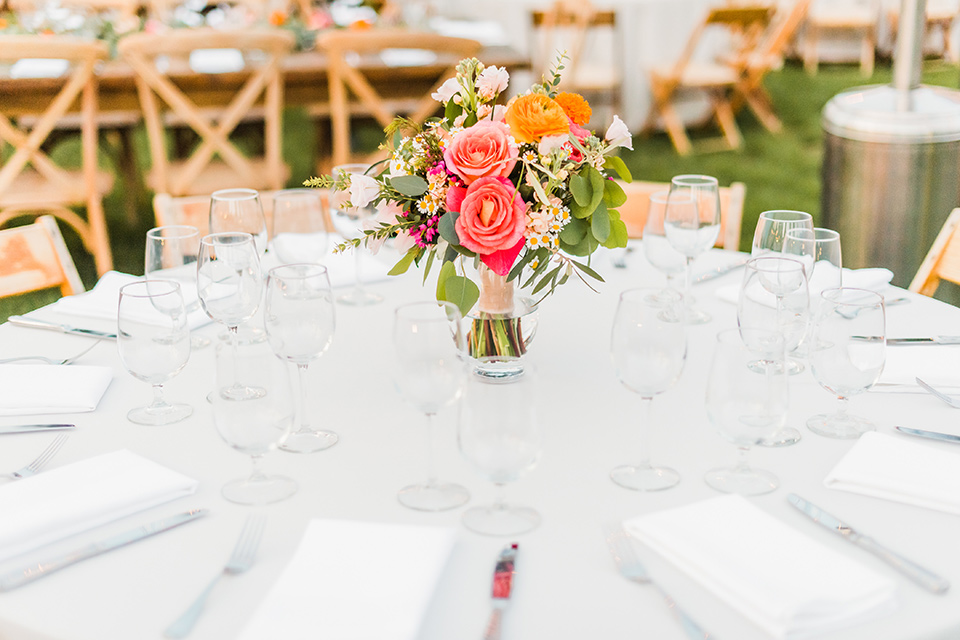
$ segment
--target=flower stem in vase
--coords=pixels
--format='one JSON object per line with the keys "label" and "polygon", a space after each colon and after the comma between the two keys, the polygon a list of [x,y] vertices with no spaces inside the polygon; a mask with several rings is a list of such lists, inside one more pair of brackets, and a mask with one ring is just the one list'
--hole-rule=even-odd
{"label": "flower stem in vase", "polygon": [[510,370],[519,369],[515,361],[525,354],[536,325],[533,305],[524,298],[516,298],[514,282],[508,282],[506,277],[497,274],[482,264],[479,269],[480,297],[472,312],[468,315],[467,340],[469,356],[500,371],[498,363],[511,362]]}

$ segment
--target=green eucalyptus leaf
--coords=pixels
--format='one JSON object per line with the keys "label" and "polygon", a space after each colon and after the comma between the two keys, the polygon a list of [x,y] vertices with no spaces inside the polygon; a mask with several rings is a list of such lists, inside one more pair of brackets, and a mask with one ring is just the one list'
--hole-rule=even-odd
{"label": "green eucalyptus leaf", "polygon": [[446,211],[440,218],[438,222],[438,229],[441,237],[451,245],[460,246],[460,241],[456,232],[455,223],[460,214],[457,212]]}
{"label": "green eucalyptus leaf", "polygon": [[446,289],[445,287],[447,279],[456,275],[455,267],[453,262],[449,260],[443,262],[438,278],[436,292],[436,297],[438,300],[442,300],[446,299]]}
{"label": "green eucalyptus leaf", "polygon": [[458,116],[462,114],[463,110],[461,106],[457,104],[451,99],[446,104],[444,113],[445,117],[449,122],[453,122]]}
{"label": "green eucalyptus leaf", "polygon": [[555,282],[558,275],[563,266],[562,265],[555,268],[542,278],[532,291],[530,295],[535,295],[549,285],[551,281]]}
{"label": "green eucalyptus leaf", "polygon": [[423,283],[425,283],[430,272],[433,263],[436,257],[436,249],[431,249],[428,253],[427,261],[424,267],[423,279]]}
{"label": "green eucalyptus leaf", "polygon": [[593,198],[592,186],[590,180],[586,178],[581,173],[571,176],[570,183],[570,190],[574,197],[576,204],[585,207],[589,205]]}
{"label": "green eucalyptus leaf", "polygon": [[593,236],[598,242],[602,243],[606,241],[610,234],[610,218],[606,207],[601,202],[601,206],[596,210],[591,218],[591,231]]}
{"label": "green eucalyptus leaf", "polygon": [[632,175],[624,162],[619,156],[609,156],[605,159],[604,168],[610,171],[614,171],[618,174],[620,178],[626,182],[632,182]]}
{"label": "green eucalyptus leaf", "polygon": [[404,255],[388,273],[388,275],[394,276],[403,274],[409,269],[412,264],[414,259],[419,251],[419,247],[413,247]]}
{"label": "green eucalyptus leaf", "polygon": [[604,189],[604,201],[608,208],[614,209],[626,203],[627,197],[621,186],[615,180],[605,180]]}
{"label": "green eucalyptus leaf", "polygon": [[575,245],[581,241],[586,233],[587,229],[587,225],[585,221],[581,219],[573,218],[567,222],[567,223],[561,231],[559,237],[561,241],[571,245]]}
{"label": "green eucalyptus leaf", "polygon": [[609,210],[610,226],[610,234],[606,241],[602,243],[604,247],[613,249],[626,247],[629,236],[626,225],[621,221],[619,213],[615,210]]}
{"label": "green eucalyptus leaf", "polygon": [[428,184],[422,177],[415,175],[403,175],[389,178],[390,184],[394,189],[400,193],[409,197],[415,198],[425,193],[428,188]]}
{"label": "green eucalyptus leaf", "polygon": [[585,273],[591,277],[601,282],[604,282],[603,278],[595,271],[591,268],[585,264],[575,261],[571,260],[572,264],[577,268]]}
{"label": "green eucalyptus leaf", "polygon": [[602,201],[605,190],[604,184],[606,181],[602,174],[592,166],[588,165],[583,169],[582,173],[586,173],[586,177],[590,180],[592,197],[588,205],[592,213],[595,210],[598,204]]}
{"label": "green eucalyptus leaf", "polygon": [[525,266],[531,262],[534,256],[535,252],[531,251],[527,251],[514,265],[508,274],[507,281],[513,281],[519,276]]}
{"label": "green eucalyptus leaf", "polygon": [[445,285],[444,300],[451,302],[460,309],[461,315],[466,316],[479,299],[480,292],[479,288],[474,282],[463,276],[454,275],[447,278]]}

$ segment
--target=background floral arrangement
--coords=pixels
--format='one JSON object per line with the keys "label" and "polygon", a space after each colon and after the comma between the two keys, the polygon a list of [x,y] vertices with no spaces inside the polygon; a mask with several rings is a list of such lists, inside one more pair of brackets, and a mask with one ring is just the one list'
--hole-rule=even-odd
{"label": "background floral arrangement", "polygon": [[[533,286],[531,295],[547,295],[572,275],[603,280],[579,257],[589,256],[601,245],[611,248],[626,246],[627,230],[616,209],[627,199],[619,185],[607,175],[611,170],[629,182],[630,176],[622,160],[611,153],[620,146],[631,148],[631,135],[617,115],[602,139],[584,128],[591,116],[590,106],[580,95],[558,92],[563,56],[549,76],[505,105],[495,104],[508,85],[509,75],[503,68],[487,67],[474,58],[459,62],[456,77],[446,81],[432,97],[444,105],[445,115],[420,127],[400,118],[388,130],[389,168],[379,164],[366,176],[321,176],[307,181],[306,185],[350,191],[349,207],[375,206],[378,214],[365,224],[365,236],[340,245],[342,249],[363,244],[375,251],[389,237],[403,256],[390,273],[403,274],[413,264],[424,267],[424,280],[438,257],[441,265],[436,297],[456,303],[465,316],[479,298],[480,289],[464,272],[462,257],[474,259],[508,282],[521,281],[521,287]],[[414,130],[413,136],[400,136],[402,129]]]}

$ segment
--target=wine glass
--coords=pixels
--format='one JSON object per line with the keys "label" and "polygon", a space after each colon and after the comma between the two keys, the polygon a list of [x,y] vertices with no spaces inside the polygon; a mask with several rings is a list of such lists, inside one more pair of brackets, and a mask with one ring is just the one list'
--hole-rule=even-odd
{"label": "wine glass", "polygon": [[722,492],[746,495],[758,495],[770,492],[780,485],[775,475],[767,471],[751,468],[747,461],[749,448],[774,437],[785,426],[788,404],[788,378],[784,367],[775,365],[757,369],[755,362],[782,363],[785,355],[783,337],[779,332],[760,329],[732,329],[718,332],[716,347],[709,374],[706,393],[706,406],[709,417],[722,436],[739,449],[739,461],[734,467],[711,469],[704,477],[708,485]]}
{"label": "wine glass", "polygon": [[[814,301],[819,304],[821,290],[842,287],[842,266],[840,236],[837,231],[816,227],[812,229],[802,228],[788,229],[782,250],[784,256],[800,260],[803,264],[807,275],[811,301],[811,315],[815,315]],[[804,357],[808,355],[813,323],[809,323],[807,336],[793,353]]]}
{"label": "wine glass", "polygon": [[791,210],[770,210],[761,213],[756,227],[752,244],[751,253],[754,257],[772,253],[778,253],[782,251],[783,245],[789,230],[798,228],[813,229],[812,217],[809,213]]}
{"label": "wine glass", "polygon": [[192,406],[185,404],[170,404],[164,399],[163,384],[179,373],[187,363],[190,353],[190,336],[182,294],[178,283],[165,280],[145,280],[124,285],[119,291],[118,322],[118,352],[123,365],[136,378],[153,385],[154,399],[148,406],[133,409],[126,415],[131,422],[144,425],[164,425],[178,422],[193,414]]}
{"label": "wine glass", "polygon": [[508,505],[504,499],[504,486],[535,466],[541,454],[541,430],[536,411],[537,397],[532,369],[527,363],[519,375],[507,378],[492,378],[474,373],[469,374],[462,403],[458,439],[460,450],[479,473],[495,485],[496,493],[493,504],[473,507],[463,512],[462,521],[469,530],[486,535],[516,535],[532,530],[538,526],[541,520],[539,513],[532,508]]}
{"label": "wine glass", "polygon": [[[231,346],[235,352],[238,347],[238,327],[254,316],[261,302],[263,286],[258,252],[253,237],[248,232],[211,233],[201,239],[197,276],[199,300],[204,311],[214,320],[226,326]],[[238,376],[221,392],[239,399],[260,393],[256,387],[242,384]]]}
{"label": "wine glass", "polygon": [[273,197],[272,238],[272,250],[282,264],[307,263],[318,263],[324,260],[328,247],[330,230],[326,224],[327,216],[319,191],[313,189],[289,189],[276,192]]}
{"label": "wine glass", "polygon": [[[175,281],[180,284],[181,291],[188,314],[201,308],[197,291],[197,268],[196,264],[199,252],[200,236],[196,227],[185,225],[168,225],[150,229],[146,236],[145,265],[145,275],[147,279],[155,280],[159,279]],[[209,346],[211,340],[199,335],[191,334],[191,348],[197,349]]]}
{"label": "wine glass", "polygon": [[[290,432],[294,419],[294,408],[288,371],[284,362],[276,357],[264,341],[233,346],[221,343],[216,346],[216,382],[218,390],[212,400],[214,420],[218,432],[225,442],[235,449],[252,457],[252,471],[249,477],[234,480],[224,485],[220,493],[229,501],[247,505],[260,505],[276,502],[292,495],[297,489],[297,482],[285,476],[264,474],[260,468],[261,458],[268,452],[276,448]],[[239,396],[228,393],[238,376],[263,392],[259,394]]]}
{"label": "wine glass", "polygon": [[863,392],[874,384],[881,374],[885,361],[885,307],[882,295],[868,290],[844,287],[824,290],[814,328],[814,338],[809,357],[813,375],[819,384],[837,396],[839,401],[838,411],[832,414],[815,415],[807,421],[807,427],[816,434],[833,438],[857,438],[865,432],[875,428],[872,423],[863,418],[847,413],[847,399],[852,395]]}
{"label": "wine glass", "polygon": [[334,301],[326,267],[316,264],[294,264],[274,268],[269,271],[267,282],[265,321],[267,338],[275,354],[297,365],[300,390],[299,418],[297,429],[289,435],[281,447],[284,451],[307,453],[323,450],[336,444],[339,435],[330,431],[313,429],[308,424],[306,374],[309,363],[322,355],[329,347],[333,338],[335,326]]}
{"label": "wine glass", "polygon": [[[338,232],[347,239],[362,238],[364,234],[362,226],[364,220],[375,215],[377,210],[373,206],[359,207],[355,206],[347,207],[346,205],[349,200],[349,192],[334,190],[331,193],[331,208],[335,211],[334,224]],[[368,291],[364,287],[361,273],[362,263],[362,247],[357,247],[353,249],[355,256],[355,285],[352,291],[341,295],[336,299],[340,302],[354,306],[363,306],[378,303],[383,300],[382,296]],[[371,169],[370,165],[364,164],[346,164],[335,166],[332,171],[332,175],[336,180],[341,174],[356,175],[365,175]]]}
{"label": "wine glass", "polygon": [[[650,204],[643,234],[643,246],[647,261],[666,277],[666,289],[672,291],[676,290],[674,283],[675,277],[684,272],[686,264],[686,257],[673,248],[666,236],[664,222],[666,209],[669,201],[669,190],[663,190],[650,194],[649,199]],[[653,299],[659,300],[657,293]],[[681,197],[678,193],[677,198]]]}
{"label": "wine glass", "polygon": [[674,469],[651,466],[648,446],[652,401],[654,396],[663,392],[674,384],[682,371],[686,357],[686,338],[682,295],[675,292],[660,292],[663,301],[651,302],[650,297],[656,290],[640,288],[622,292],[614,319],[611,340],[611,355],[618,378],[630,390],[640,395],[643,406],[643,416],[641,422],[641,460],[635,464],[616,467],[611,473],[612,480],[619,485],[632,490],[651,491],[670,488],[679,482],[679,475]]}
{"label": "wine glass", "polygon": [[439,511],[454,508],[463,504],[470,498],[466,488],[456,484],[441,483],[437,480],[433,457],[433,420],[439,409],[456,401],[461,393],[465,375],[465,366],[460,355],[465,349],[461,325],[461,316],[456,306],[448,302],[420,302],[401,306],[396,310],[393,336],[399,367],[396,377],[396,386],[403,397],[427,416],[427,478],[425,482],[405,487],[398,493],[399,502],[409,508],[426,511]]}
{"label": "wine glass", "polygon": [[258,251],[261,257],[266,253],[268,237],[266,222],[259,195],[257,190],[242,188],[216,190],[211,197],[209,220],[209,233],[236,232],[246,232],[253,236]]}
{"label": "wine glass", "polygon": [[684,316],[687,324],[701,324],[711,321],[709,314],[691,307],[692,263],[695,258],[706,251],[714,245],[719,234],[721,219],[718,182],[716,178],[700,175],[683,175],[672,178],[664,220],[665,233],[668,240],[675,250],[685,256],[686,261],[684,297]]}

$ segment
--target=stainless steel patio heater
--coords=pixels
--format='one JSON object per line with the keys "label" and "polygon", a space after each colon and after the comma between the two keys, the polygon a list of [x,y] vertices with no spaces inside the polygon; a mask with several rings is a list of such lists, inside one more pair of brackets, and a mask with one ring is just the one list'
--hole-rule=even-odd
{"label": "stainless steel patio heater", "polygon": [[893,284],[907,286],[950,211],[960,205],[960,91],[920,84],[920,76],[926,0],[902,0],[894,63],[893,85],[858,87],[839,94],[826,103],[821,121],[825,134],[825,152],[822,167],[821,225],[840,231],[845,267],[884,266],[895,273]]}

